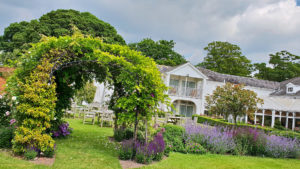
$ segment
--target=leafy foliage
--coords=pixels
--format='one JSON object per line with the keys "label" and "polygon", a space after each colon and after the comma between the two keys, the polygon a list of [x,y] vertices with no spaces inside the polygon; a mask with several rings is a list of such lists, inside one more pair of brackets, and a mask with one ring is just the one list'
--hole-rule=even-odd
{"label": "leafy foliage", "polygon": [[101,37],[105,43],[110,43],[126,45],[124,40],[111,25],[99,19],[93,15],[87,12],[80,12],[72,9],[68,10],[59,9],[55,11],[52,11],[42,16],[37,20],[32,20],[28,22],[24,21],[18,23],[14,23],[10,24],[6,29],[5,27],[4,35],[0,37],[0,50],[3,50],[4,52],[1,57],[1,61],[5,64],[15,64],[15,60],[21,55],[21,52],[23,52],[31,46],[31,43],[37,43],[42,37],[42,35],[49,36],[60,37],[58,36],[72,35],[74,32],[73,26],[77,27],[80,31],[84,34],[90,35],[94,37]]}
{"label": "leafy foliage", "polygon": [[184,138],[185,130],[183,127],[174,125],[165,125],[164,128],[165,128],[165,132],[163,134],[164,139],[167,145],[167,147],[170,147],[172,151],[179,152],[185,152]]}
{"label": "leafy foliage", "polygon": [[[16,70],[14,76],[10,77],[8,89],[10,94],[18,97],[17,115],[19,124],[13,143],[13,150],[17,153],[25,153],[27,146],[33,146],[41,150],[41,152],[54,148],[54,141],[46,131],[51,127],[51,121],[55,118],[59,120],[62,116],[61,112],[64,107],[70,106],[70,100],[76,90],[80,88],[88,81],[94,79],[99,82],[106,82],[113,86],[113,78],[117,83],[122,85],[124,95],[114,98],[117,107],[127,111],[121,114],[119,120],[124,120],[133,119],[137,122],[141,119],[150,119],[158,109],[158,103],[168,103],[168,97],[165,93],[167,88],[161,79],[160,74],[154,61],[150,58],[144,57],[138,52],[131,50],[125,46],[115,45],[103,43],[99,38],[86,37],[81,34],[77,33],[72,36],[44,38],[41,42],[34,45],[25,55],[21,60],[20,65]],[[62,92],[63,87],[69,89]],[[119,74],[112,74],[117,70]],[[64,74],[64,76],[56,76]]]}
{"label": "leafy foliage", "polygon": [[1,127],[0,130],[0,148],[11,148],[12,144],[11,142],[14,136],[14,129],[11,127]]}
{"label": "leafy foliage", "polygon": [[274,54],[270,54],[270,58],[269,63],[272,67],[268,67],[265,63],[257,63],[253,65],[255,65],[255,69],[259,71],[255,75],[255,77],[266,80],[277,81],[281,82],[282,81],[290,79],[295,77],[299,77],[300,75],[300,56],[294,55],[287,51],[281,51]]}
{"label": "leafy foliage", "polygon": [[75,99],[78,104],[80,104],[84,101],[86,101],[88,103],[92,103],[95,96],[96,91],[97,87],[95,86],[94,86],[93,82],[89,82],[85,84],[84,87],[76,91],[75,95]]}
{"label": "leafy foliage", "polygon": [[221,115],[225,117],[225,120],[231,114],[235,120],[237,116],[252,115],[257,108],[257,104],[262,104],[263,100],[259,98],[258,98],[256,93],[250,90],[244,89],[244,85],[237,85],[229,83],[227,83],[222,87],[218,86],[214,91],[212,95],[206,96],[206,101],[208,106],[208,112],[211,114],[217,115]]}
{"label": "leafy foliage", "polygon": [[174,66],[182,64],[186,62],[186,61],[183,56],[173,50],[175,43],[173,40],[168,41],[166,40],[160,40],[156,42],[149,38],[147,38],[137,43],[132,43],[128,45],[131,49],[136,50],[142,52],[143,55],[153,58],[158,64]]}
{"label": "leafy foliage", "polygon": [[203,62],[197,65],[220,73],[221,73],[233,75],[244,76],[250,76],[252,69],[251,61],[249,60],[244,56],[242,54],[240,47],[236,45],[226,42],[215,41],[208,44],[209,45],[203,49],[208,52],[206,57],[205,57]]}

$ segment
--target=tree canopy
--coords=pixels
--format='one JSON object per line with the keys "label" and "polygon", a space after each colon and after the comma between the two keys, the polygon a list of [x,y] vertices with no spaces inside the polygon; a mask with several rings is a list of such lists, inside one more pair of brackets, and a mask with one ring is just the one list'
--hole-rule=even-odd
{"label": "tree canopy", "polygon": [[256,93],[250,90],[244,89],[244,85],[239,85],[228,83],[225,84],[225,85],[221,87],[219,86],[215,89],[212,95],[206,96],[206,101],[208,106],[208,112],[211,114],[224,116],[227,119],[228,116],[231,115],[233,116],[235,121],[237,116],[251,115],[257,108],[257,104],[259,103],[263,103],[262,99],[258,98]]}
{"label": "tree canopy", "polygon": [[173,40],[168,41],[166,40],[160,40],[156,42],[151,39],[147,38],[137,43],[133,43],[129,44],[129,47],[134,50],[142,52],[143,55],[153,58],[158,64],[174,66],[182,64],[186,62],[186,61],[183,56],[178,53],[174,51],[174,47],[175,43]]}
{"label": "tree canopy", "polygon": [[281,82],[282,81],[290,79],[295,77],[299,77],[300,75],[300,56],[294,55],[287,51],[281,51],[274,54],[270,54],[270,58],[269,63],[272,67],[268,67],[265,63],[258,63],[254,64],[256,70],[259,72],[255,74],[255,77],[266,80],[277,81]]}
{"label": "tree canopy", "polygon": [[124,45],[125,43],[124,39],[119,35],[114,27],[107,23],[99,19],[95,16],[87,12],[80,12],[72,9],[68,10],[58,9],[58,10],[50,12],[42,16],[37,20],[25,21],[10,24],[4,31],[4,35],[0,37],[0,51],[3,50],[4,52],[1,57],[1,61],[5,64],[9,63],[9,60],[13,61],[19,57],[21,51],[29,48],[31,43],[36,43],[40,40],[43,35],[48,36],[52,36],[56,37],[68,35],[72,35],[74,33],[74,29],[71,27],[76,27],[82,32],[80,33],[90,35],[93,37],[98,37],[102,38],[105,43],[115,44],[119,44]]}
{"label": "tree canopy", "polygon": [[220,73],[235,75],[242,76],[250,76],[252,69],[251,61],[249,60],[244,56],[242,54],[240,47],[236,45],[232,44],[228,42],[215,41],[210,43],[203,49],[208,52],[206,57],[205,57],[203,62],[197,65]]}

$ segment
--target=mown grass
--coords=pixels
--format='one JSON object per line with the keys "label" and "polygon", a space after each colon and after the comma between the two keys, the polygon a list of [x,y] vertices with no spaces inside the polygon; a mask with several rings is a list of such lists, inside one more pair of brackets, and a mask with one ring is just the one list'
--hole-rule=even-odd
{"label": "mown grass", "polygon": [[[56,156],[56,160],[53,166],[36,165],[24,160],[19,159],[12,157],[6,152],[0,152],[0,169],[46,169],[50,168],[61,169],[79,169],[96,168],[98,169],[121,168],[118,158],[118,155],[114,145],[108,143],[108,136],[112,136],[113,133],[112,128],[101,128],[95,125],[83,125],[81,120],[77,120],[69,119],[70,126],[75,129],[71,136],[66,139],[62,139],[56,140],[57,147]],[[144,167],[146,169],[300,169],[300,160],[292,159],[279,159],[256,157],[221,155],[211,154],[199,155],[175,153],[171,153],[168,158],[160,162]]]}

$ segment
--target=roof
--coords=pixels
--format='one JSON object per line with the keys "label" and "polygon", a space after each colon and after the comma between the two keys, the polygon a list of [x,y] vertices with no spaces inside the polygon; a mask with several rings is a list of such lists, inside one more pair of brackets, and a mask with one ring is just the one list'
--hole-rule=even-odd
{"label": "roof", "polygon": [[208,77],[209,77],[210,80],[222,82],[228,82],[236,84],[243,84],[249,86],[258,87],[262,88],[275,89],[279,87],[279,82],[270,81],[266,80],[262,80],[254,78],[238,76],[233,75],[223,74],[216,72],[200,67],[198,67],[199,70]]}
{"label": "roof", "polygon": [[[197,67],[197,69],[210,79],[207,80],[209,80],[223,82],[228,82],[236,84],[244,84],[248,86],[258,87],[272,89],[277,89],[281,83],[277,82],[265,80],[262,80],[254,78],[238,76],[233,75],[223,74],[206,69],[201,67]],[[161,73],[164,73],[169,72],[179,67],[183,65],[174,66],[176,67],[162,65],[158,65],[158,68]]]}
{"label": "roof", "polygon": [[280,111],[298,112],[299,112],[300,108],[300,99],[292,99],[284,97],[262,97],[263,101],[264,99],[264,103],[263,105],[259,105],[257,106],[261,109],[270,109]]}
{"label": "roof", "polygon": [[270,94],[276,96],[288,95],[291,96],[300,96],[300,91],[297,92],[293,94],[287,94],[286,91],[286,85],[289,83],[291,83],[295,85],[299,85],[300,87],[300,77],[296,77],[285,81],[280,82],[279,88],[280,89]]}

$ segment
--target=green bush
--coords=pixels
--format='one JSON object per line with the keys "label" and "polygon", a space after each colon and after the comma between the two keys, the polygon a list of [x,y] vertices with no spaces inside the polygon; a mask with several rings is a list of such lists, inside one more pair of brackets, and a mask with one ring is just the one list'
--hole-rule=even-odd
{"label": "green bush", "polygon": [[120,142],[121,141],[124,139],[124,134],[125,134],[123,129],[118,129],[114,130],[114,136],[113,136],[115,140],[116,141]]}
{"label": "green bush", "polygon": [[262,130],[263,131],[266,133],[271,133],[278,136],[282,136],[290,138],[296,138],[300,140],[300,133],[294,132],[290,130],[280,130],[275,128],[271,128],[254,125],[242,123],[233,124],[233,123],[226,122],[222,119],[216,119],[205,116],[195,115],[193,115],[193,119],[194,117],[198,117],[197,122],[202,124],[204,123],[208,124],[212,126],[219,126],[236,127],[249,127]]}
{"label": "green bush", "polygon": [[36,157],[38,153],[34,150],[30,149],[31,150],[27,150],[24,154],[25,159],[28,160],[32,160]]}
{"label": "green bush", "polygon": [[53,149],[48,149],[44,151],[43,154],[46,158],[47,157],[52,158],[54,156],[55,152]]}
{"label": "green bush", "polygon": [[[127,128],[125,129],[118,129],[114,131],[114,139],[119,142],[125,140],[127,140],[132,139],[134,134],[134,130],[131,128]],[[144,142],[145,140],[145,139],[144,135],[142,131],[138,130],[137,137],[137,138],[140,142]]]}
{"label": "green bush", "polygon": [[198,143],[192,142],[190,142],[186,144],[186,152],[188,153],[201,154],[205,154],[207,151],[205,148]]}
{"label": "green bush", "polygon": [[14,136],[14,129],[9,127],[2,127],[4,128],[0,128],[0,148],[10,148],[12,147],[12,143],[11,142]]}
{"label": "green bush", "polygon": [[165,131],[163,134],[164,139],[168,148],[169,146],[171,150],[177,152],[185,152],[184,140],[184,136],[185,130],[183,127],[170,124],[164,125]]}

